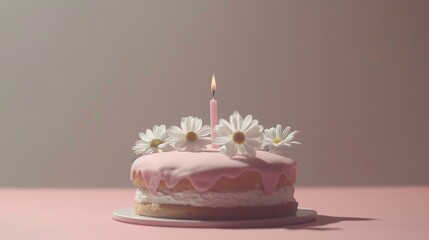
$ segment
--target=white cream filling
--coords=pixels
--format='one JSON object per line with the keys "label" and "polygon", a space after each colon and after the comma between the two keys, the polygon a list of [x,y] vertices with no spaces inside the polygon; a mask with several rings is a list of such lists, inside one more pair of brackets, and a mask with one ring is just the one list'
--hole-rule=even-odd
{"label": "white cream filling", "polygon": [[231,207],[262,206],[270,206],[282,204],[292,201],[295,201],[294,196],[294,186],[286,186],[275,191],[270,195],[266,195],[266,193],[258,189],[240,192],[199,192],[191,190],[188,190],[180,192],[167,192],[164,190],[157,191],[156,194],[152,194],[145,189],[138,188],[136,192],[135,201],[139,203],[173,204],[212,207]]}

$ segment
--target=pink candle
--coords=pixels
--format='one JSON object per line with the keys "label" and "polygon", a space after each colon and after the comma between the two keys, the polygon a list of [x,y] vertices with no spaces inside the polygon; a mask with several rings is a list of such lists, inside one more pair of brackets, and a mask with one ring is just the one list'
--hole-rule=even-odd
{"label": "pink candle", "polygon": [[[214,97],[216,89],[216,83],[215,76],[213,75],[211,84],[212,96],[212,100],[210,100],[210,123],[212,130],[211,135],[212,141],[215,137],[216,139],[216,133],[214,129],[217,124],[218,124],[217,107],[217,101]],[[217,148],[217,145],[213,144],[212,143],[212,147]]]}

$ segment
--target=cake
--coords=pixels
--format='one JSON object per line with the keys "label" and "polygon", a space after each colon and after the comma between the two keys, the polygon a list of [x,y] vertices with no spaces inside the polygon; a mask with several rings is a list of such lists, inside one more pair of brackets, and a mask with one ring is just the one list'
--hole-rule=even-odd
{"label": "cake", "polygon": [[[144,150],[151,153],[138,157],[131,166],[130,179],[137,188],[134,203],[134,213],[150,217],[178,219],[222,220],[253,219],[282,217],[296,214],[298,204],[294,197],[294,185],[296,181],[296,172],[297,166],[294,160],[274,153],[273,148],[262,150],[260,146],[253,151],[248,147],[244,150],[239,146],[240,153],[233,149],[226,150],[223,145],[219,149],[205,146],[196,152],[195,138],[206,139],[201,132],[201,124],[190,124],[184,132],[185,140],[177,140],[181,145],[186,140],[189,132],[195,133],[192,140],[192,151],[186,151],[187,148],[177,149],[178,145],[168,141],[170,136],[177,136],[177,132],[172,134],[165,134],[167,131],[163,125],[154,127],[153,131],[147,131],[135,145],[145,146]],[[265,139],[261,129],[260,145],[265,148],[267,144],[262,145],[262,140],[270,139],[270,133],[271,129],[267,129]],[[286,140],[290,128],[286,128],[282,139],[290,144],[294,134]],[[253,135],[245,130],[240,131],[247,138],[250,145]],[[172,148],[168,150],[164,149],[155,149],[164,143]],[[217,126],[218,134],[225,132]],[[244,144],[244,139],[240,139],[239,144]],[[258,130],[262,128],[255,121]],[[276,144],[278,145],[281,141],[275,140]],[[207,143],[207,141],[203,141],[198,144]]]}
{"label": "cake", "polygon": [[217,151],[213,150],[195,153],[191,152],[166,152],[142,156],[133,163],[130,177],[137,188],[134,205],[134,210],[136,214],[154,217],[182,219],[248,219],[280,217],[295,214],[298,205],[294,198],[294,185],[296,178],[296,164],[293,160],[265,151],[258,151],[255,158],[249,158],[238,156],[231,159]]}

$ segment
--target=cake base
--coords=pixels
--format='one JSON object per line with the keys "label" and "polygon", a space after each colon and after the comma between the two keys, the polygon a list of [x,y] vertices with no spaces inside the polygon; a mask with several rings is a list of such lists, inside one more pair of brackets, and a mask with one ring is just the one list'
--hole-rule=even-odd
{"label": "cake base", "polygon": [[158,204],[150,203],[139,203],[135,202],[133,207],[136,214],[151,217],[175,219],[184,219],[191,220],[189,219],[208,220],[228,220],[251,219],[274,218],[279,217],[283,217],[295,214],[297,210],[298,204],[296,201],[280,205],[257,207],[234,207],[222,208],[202,207],[198,207],[187,205]]}
{"label": "cake base", "polygon": [[135,214],[133,208],[121,208],[113,211],[112,216],[113,219],[121,222],[151,226],[178,227],[207,228],[257,228],[280,227],[286,226],[286,225],[302,223],[316,220],[317,213],[315,210],[300,208],[297,211],[294,215],[284,217],[248,220],[185,220],[161,218],[148,217]]}

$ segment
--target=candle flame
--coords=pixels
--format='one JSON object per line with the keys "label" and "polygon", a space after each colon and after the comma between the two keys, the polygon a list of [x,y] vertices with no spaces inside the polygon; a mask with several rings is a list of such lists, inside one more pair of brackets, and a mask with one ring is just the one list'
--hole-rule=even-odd
{"label": "candle flame", "polygon": [[211,84],[212,96],[214,100],[216,88],[216,83],[215,76],[213,73]]}
{"label": "candle flame", "polygon": [[213,92],[216,91],[216,81],[215,76],[213,73],[211,84],[211,89]]}

